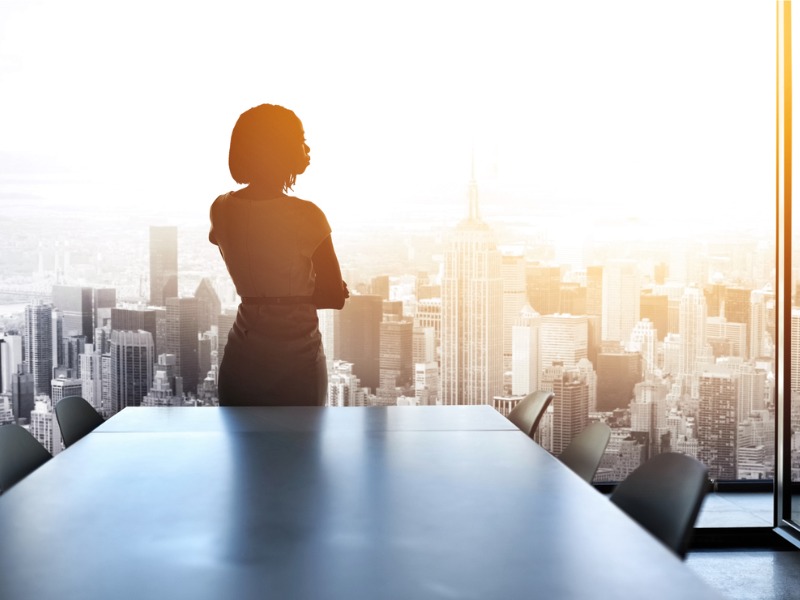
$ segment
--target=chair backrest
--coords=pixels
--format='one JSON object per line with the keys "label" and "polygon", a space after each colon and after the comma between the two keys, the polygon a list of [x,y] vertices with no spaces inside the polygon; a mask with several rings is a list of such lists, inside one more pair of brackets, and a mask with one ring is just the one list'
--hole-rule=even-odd
{"label": "chair backrest", "polygon": [[508,415],[508,419],[521,430],[531,437],[534,435],[542,416],[554,398],[554,393],[547,391],[535,391],[521,400]]}
{"label": "chair backrest", "polygon": [[51,454],[24,428],[15,424],[0,425],[0,495],[51,458]]}
{"label": "chair backrest", "polygon": [[669,548],[682,559],[685,557],[699,510],[706,492],[709,488],[708,469],[696,459],[678,453],[665,453],[657,455],[640,466],[618,485],[611,495],[611,501],[624,511]]}
{"label": "chair backrest", "polygon": [[72,396],[61,399],[55,406],[55,412],[65,448],[73,444],[104,422],[103,418],[84,398],[77,396]]}
{"label": "chair backrest", "polygon": [[604,423],[596,422],[587,427],[572,440],[559,456],[559,460],[590,484],[594,477],[610,438],[611,430],[609,426]]}

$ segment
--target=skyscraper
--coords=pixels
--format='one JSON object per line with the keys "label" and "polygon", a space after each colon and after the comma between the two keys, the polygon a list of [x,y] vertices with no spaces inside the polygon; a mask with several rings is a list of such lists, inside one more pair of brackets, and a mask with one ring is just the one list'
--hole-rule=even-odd
{"label": "skyscraper", "polygon": [[383,299],[376,295],[353,295],[348,300],[342,310],[334,314],[334,318],[339,317],[339,335],[335,342],[334,356],[326,358],[346,361],[352,364],[352,372],[360,381],[361,386],[376,390],[380,384],[380,327],[383,311]]}
{"label": "skyscraper", "polygon": [[610,262],[603,272],[602,329],[602,341],[608,341],[627,342],[634,326],[640,319],[640,286],[638,269],[635,262],[631,260],[616,260]]}
{"label": "skyscraper", "polygon": [[177,226],[150,226],[150,304],[156,306],[165,306],[167,298],[178,297],[178,261]]}
{"label": "skyscraper", "polygon": [[93,289],[88,287],[54,285],[52,289],[53,307],[61,312],[63,319],[63,336],[85,336],[87,342],[92,344],[94,331]]}
{"label": "skyscraper", "polygon": [[166,300],[166,326],[167,332],[166,353],[175,354],[178,374],[183,378],[183,389],[188,393],[196,394],[200,380],[198,352],[197,302],[195,298],[181,298],[173,297]]}
{"label": "skyscraper", "polygon": [[504,359],[503,368],[504,372],[511,371],[512,355],[512,329],[521,311],[528,303],[526,287],[525,258],[521,253],[502,254],[503,305],[503,353]]}
{"label": "skyscraper", "polygon": [[447,405],[464,404],[492,404],[495,396],[503,395],[503,287],[500,256],[493,231],[479,218],[477,185],[473,177],[469,186],[469,213],[452,234],[445,252],[442,297],[441,354],[442,402]]}
{"label": "skyscraper", "polygon": [[512,328],[512,385],[511,394],[517,396],[524,396],[538,389],[541,372],[540,351],[539,353],[541,317],[530,305],[526,305],[520,312]]}
{"label": "skyscraper", "polygon": [[697,360],[706,354],[706,326],[707,322],[706,303],[702,290],[696,287],[687,287],[680,301],[679,324],[680,345],[681,349],[679,368],[679,374],[685,378],[693,376],[698,372]]}
{"label": "skyscraper", "polygon": [[561,279],[561,268],[556,265],[545,265],[537,263],[527,264],[526,271],[526,283],[528,302],[539,314],[545,315],[558,313],[560,305]]}
{"label": "skyscraper", "polygon": [[699,406],[697,423],[699,444],[699,458],[709,469],[710,479],[734,480],[737,478],[737,438],[738,428],[736,412],[737,404],[737,390],[735,382],[730,372],[712,372],[706,371],[699,378]]}
{"label": "skyscraper", "polygon": [[597,358],[597,411],[609,411],[628,408],[634,396],[634,386],[642,380],[642,356],[637,352],[628,352],[610,353],[601,352]]}
{"label": "skyscraper", "polygon": [[409,320],[403,320],[393,315],[386,315],[380,326],[379,388],[378,395],[383,404],[395,404],[397,396],[396,388],[409,388],[414,382],[414,373],[412,347],[413,322]]}
{"label": "skyscraper", "polygon": [[567,368],[574,368],[580,359],[588,357],[588,316],[554,314],[541,316],[539,338],[539,352],[541,369],[546,369],[556,362],[560,362]]}
{"label": "skyscraper", "polygon": [[135,331],[142,330],[150,332],[153,338],[154,344],[154,355],[157,356],[166,350],[159,343],[157,332],[157,311],[152,309],[120,308],[115,308],[110,309],[110,325],[112,330],[123,331]]}
{"label": "skyscraper", "polygon": [[49,396],[51,391],[50,385],[54,364],[53,357],[54,353],[53,318],[53,304],[37,304],[25,306],[25,364],[28,371],[33,375],[34,389],[34,394],[45,394]]}
{"label": "skyscraper", "polygon": [[137,332],[131,331],[112,331],[110,343],[111,349],[111,376],[110,380],[111,388],[111,410],[112,414],[117,412],[128,406],[139,406],[148,392],[152,378],[154,358],[153,353],[153,341],[150,333],[142,330]]}
{"label": "skyscraper", "polygon": [[198,333],[204,333],[210,330],[212,326],[218,326],[218,317],[221,311],[221,303],[219,297],[210,280],[204,277],[201,280],[195,292],[194,296],[197,302]]}
{"label": "skyscraper", "polygon": [[557,363],[544,369],[543,374],[542,389],[554,391],[554,398],[552,404],[552,415],[551,452],[556,455],[560,454],[577,434],[584,430],[588,423],[589,391],[585,378],[577,369],[566,369],[563,364]]}

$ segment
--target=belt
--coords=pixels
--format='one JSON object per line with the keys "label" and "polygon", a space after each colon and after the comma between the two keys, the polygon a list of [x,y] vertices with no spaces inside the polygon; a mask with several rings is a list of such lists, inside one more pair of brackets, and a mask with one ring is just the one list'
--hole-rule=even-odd
{"label": "belt", "polygon": [[283,297],[242,297],[241,300],[242,304],[269,305],[287,305],[306,304],[313,303],[311,296],[285,296]]}

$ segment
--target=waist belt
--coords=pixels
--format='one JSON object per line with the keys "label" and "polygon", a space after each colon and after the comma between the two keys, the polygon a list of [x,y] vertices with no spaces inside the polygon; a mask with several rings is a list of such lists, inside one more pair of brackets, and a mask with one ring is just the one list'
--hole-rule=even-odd
{"label": "waist belt", "polygon": [[241,300],[242,304],[271,305],[291,305],[312,303],[312,296],[287,296],[283,297],[242,297]]}

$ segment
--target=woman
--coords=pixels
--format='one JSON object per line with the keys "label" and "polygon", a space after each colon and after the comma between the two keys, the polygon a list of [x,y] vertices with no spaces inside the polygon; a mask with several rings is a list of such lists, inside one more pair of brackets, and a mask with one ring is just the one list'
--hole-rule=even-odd
{"label": "woman", "polygon": [[236,182],[247,186],[218,197],[211,207],[210,242],[218,246],[241,300],[235,322],[229,334],[219,374],[219,399],[221,405],[324,405],[327,389],[327,369],[316,312],[318,308],[341,309],[349,296],[330,237],[331,229],[323,212],[313,203],[286,194],[311,162],[301,122],[292,111],[277,105],[263,104],[242,113],[232,132],[229,157],[230,172]]}

